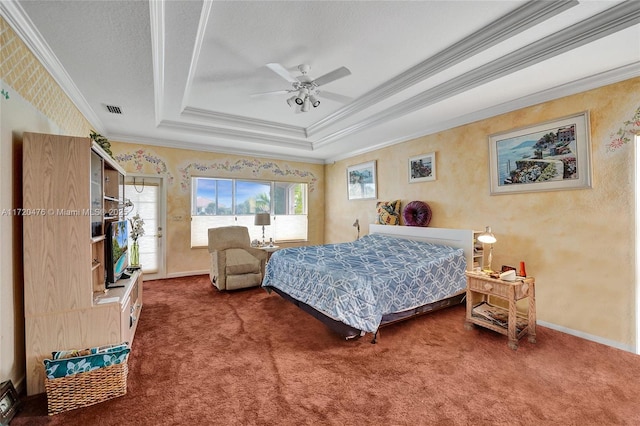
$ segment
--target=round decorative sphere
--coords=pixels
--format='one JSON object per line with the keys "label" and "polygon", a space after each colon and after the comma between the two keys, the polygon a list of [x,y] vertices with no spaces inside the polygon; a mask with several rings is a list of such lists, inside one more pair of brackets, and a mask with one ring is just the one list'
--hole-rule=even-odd
{"label": "round decorative sphere", "polygon": [[430,222],[432,215],[431,210],[427,203],[420,201],[410,201],[405,207],[402,214],[404,221],[407,226],[417,226],[426,227]]}

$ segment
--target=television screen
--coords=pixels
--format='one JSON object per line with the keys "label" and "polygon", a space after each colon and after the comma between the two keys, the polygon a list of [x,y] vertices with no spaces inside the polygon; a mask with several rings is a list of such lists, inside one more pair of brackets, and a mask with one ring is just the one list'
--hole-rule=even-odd
{"label": "television screen", "polygon": [[128,222],[125,220],[121,221],[109,222],[107,232],[106,265],[105,265],[107,276],[107,286],[116,282],[122,275],[128,266]]}

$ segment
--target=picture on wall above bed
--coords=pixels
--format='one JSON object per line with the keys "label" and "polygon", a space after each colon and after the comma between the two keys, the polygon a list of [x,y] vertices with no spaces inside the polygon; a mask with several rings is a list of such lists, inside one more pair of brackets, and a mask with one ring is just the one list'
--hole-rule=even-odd
{"label": "picture on wall above bed", "polygon": [[365,199],[373,199],[377,198],[376,161],[373,161],[352,166],[347,168],[347,177],[348,199],[350,200]]}
{"label": "picture on wall above bed", "polygon": [[430,153],[421,155],[410,158],[408,166],[409,174],[409,183],[432,181],[436,180],[436,172],[435,151]]}
{"label": "picture on wall above bed", "polygon": [[490,195],[525,192],[591,188],[590,141],[589,118],[587,111],[573,116],[569,116],[531,126],[489,136],[490,166]]}

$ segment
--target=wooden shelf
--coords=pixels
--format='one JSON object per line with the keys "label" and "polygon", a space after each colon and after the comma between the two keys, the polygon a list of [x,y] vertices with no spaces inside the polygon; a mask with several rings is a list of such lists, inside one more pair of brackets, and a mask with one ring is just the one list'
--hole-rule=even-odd
{"label": "wooden shelf", "polygon": [[105,221],[124,219],[123,210],[114,209],[124,196],[124,171],[102,149],[98,148],[87,138],[28,133],[23,134],[23,208],[28,209],[43,209],[47,211],[70,210],[85,211],[92,208],[92,215],[59,216],[55,215],[25,216],[23,222],[24,288],[26,375],[27,395],[45,392],[43,360],[50,357],[53,351],[85,348],[132,341],[142,306],[142,274],[139,270],[128,280],[123,280],[124,288],[105,291]]}

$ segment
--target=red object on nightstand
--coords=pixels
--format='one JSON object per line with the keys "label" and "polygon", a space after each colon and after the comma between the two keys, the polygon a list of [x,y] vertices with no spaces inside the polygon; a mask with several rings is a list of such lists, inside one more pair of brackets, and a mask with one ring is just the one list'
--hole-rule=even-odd
{"label": "red object on nightstand", "polygon": [[521,261],[520,264],[519,272],[519,276],[523,277],[527,277],[526,276],[525,262]]}

